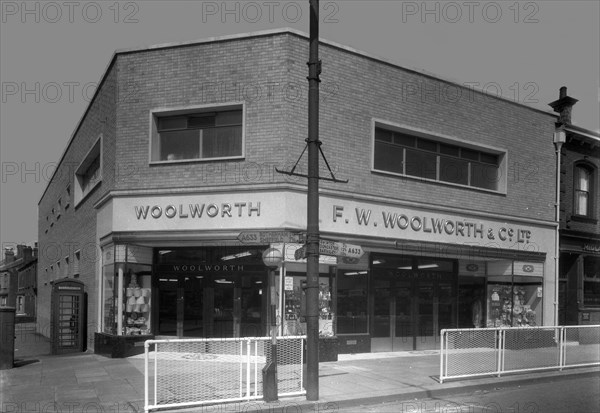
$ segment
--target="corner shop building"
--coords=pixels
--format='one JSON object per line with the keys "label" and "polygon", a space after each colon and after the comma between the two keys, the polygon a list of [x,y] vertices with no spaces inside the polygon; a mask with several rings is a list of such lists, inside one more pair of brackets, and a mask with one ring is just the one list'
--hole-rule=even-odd
{"label": "corner shop building", "polygon": [[[302,151],[306,129],[306,99],[288,99],[282,94],[253,100],[229,87],[222,93],[207,93],[203,85],[262,85],[266,76],[270,84],[305,84],[306,35],[285,30],[116,53],[61,159],[61,163],[40,201],[40,245],[97,245],[97,260],[83,260],[79,249],[58,258],[45,253],[40,262],[40,313],[50,317],[50,289],[53,281],[69,276],[83,281],[87,294],[88,343],[97,349],[126,340],[142,340],[150,336],[219,337],[266,335],[274,304],[281,335],[305,332],[302,283],[306,262],[293,258],[299,243],[275,242],[268,232],[303,232],[306,227],[306,183],[274,173],[253,173],[291,165]],[[324,151],[337,174],[351,179],[346,186],[322,182],[320,194],[321,238],[356,245],[366,251],[360,259],[320,256],[320,328],[322,337],[338,336],[340,353],[435,348],[440,328],[552,324],[554,315],[554,259],[556,226],[553,222],[553,115],[472,90],[453,100],[399,95],[404,84],[421,85],[429,90],[466,88],[329,42],[323,42],[323,85],[335,84],[338,92],[321,104],[321,137]],[[285,260],[272,278],[261,256],[269,248],[279,249]],[[513,169],[535,163],[535,181],[517,178]],[[257,242],[240,239],[242,232],[257,232]],[[133,81],[136,96],[121,96]]]}

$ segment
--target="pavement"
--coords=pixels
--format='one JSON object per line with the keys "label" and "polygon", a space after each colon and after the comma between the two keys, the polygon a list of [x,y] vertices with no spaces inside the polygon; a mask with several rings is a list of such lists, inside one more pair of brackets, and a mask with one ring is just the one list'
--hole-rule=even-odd
{"label": "pavement", "polygon": [[[212,412],[275,412],[282,411],[309,412],[334,412],[340,409],[360,411],[360,406],[374,404],[471,393],[477,390],[490,390],[501,387],[514,386],[531,382],[549,382],[584,376],[600,376],[600,370],[596,367],[586,367],[493,377],[483,377],[439,382],[439,351],[424,351],[340,355],[338,362],[322,362],[319,366],[319,402],[308,402],[305,396],[282,398],[276,402],[252,401],[182,409],[177,411]],[[121,359],[113,359],[87,352],[62,355],[50,355],[50,344],[48,339],[37,334],[30,326],[17,327],[15,347],[15,368],[0,371],[0,403],[3,413],[125,413],[144,412],[144,358],[138,356]]]}

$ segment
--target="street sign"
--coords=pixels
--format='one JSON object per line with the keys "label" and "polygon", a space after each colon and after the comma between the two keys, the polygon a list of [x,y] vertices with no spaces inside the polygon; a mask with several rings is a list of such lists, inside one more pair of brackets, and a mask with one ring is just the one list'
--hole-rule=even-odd
{"label": "street sign", "polygon": [[[356,258],[360,258],[364,253],[361,246],[326,240],[319,240],[319,254],[323,255]],[[302,246],[295,251],[294,256],[295,260],[300,260],[306,258],[306,246]]]}
{"label": "street sign", "polygon": [[283,243],[304,243],[304,234],[287,231],[244,231],[239,234],[237,238],[240,241],[245,244],[260,244]]}
{"label": "street sign", "polygon": [[360,258],[364,253],[361,246],[339,242],[324,240],[319,240],[319,254],[326,255],[346,257],[356,258]]}
{"label": "street sign", "polygon": [[306,246],[303,246],[299,248],[294,252],[294,257],[296,261],[301,260],[306,258]]}

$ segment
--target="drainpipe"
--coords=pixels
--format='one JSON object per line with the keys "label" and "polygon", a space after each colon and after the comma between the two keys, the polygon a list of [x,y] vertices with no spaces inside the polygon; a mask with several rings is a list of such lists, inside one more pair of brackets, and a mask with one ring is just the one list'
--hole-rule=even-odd
{"label": "drainpipe", "polygon": [[560,228],[560,190],[561,150],[562,146],[566,141],[566,134],[562,125],[559,125],[554,134],[554,143],[556,151],[556,193],[555,216],[556,225],[555,238],[555,252],[554,256],[555,272],[554,310],[554,324],[555,326],[559,325],[559,298],[560,268],[559,263],[560,251],[559,244],[560,236],[559,232]]}

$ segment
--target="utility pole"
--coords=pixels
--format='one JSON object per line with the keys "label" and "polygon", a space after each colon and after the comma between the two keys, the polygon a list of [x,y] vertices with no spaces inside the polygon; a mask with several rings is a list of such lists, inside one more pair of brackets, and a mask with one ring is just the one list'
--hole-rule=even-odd
{"label": "utility pole", "polygon": [[306,316],[307,320],[307,400],[316,402],[319,398],[319,305],[318,301],[319,291],[319,195],[318,191],[319,179],[319,153],[320,149],[319,132],[319,75],[321,71],[321,64],[318,56],[319,0],[310,0],[310,23],[309,46],[310,50],[308,65],[309,69],[308,118],[308,177],[307,210],[307,240],[306,244],[307,260]]}
{"label": "utility pole", "polygon": [[[302,248],[303,252],[295,259],[307,258],[306,303],[307,337],[306,364],[307,362],[306,380],[307,400],[316,402],[319,398],[319,241],[319,195],[318,184],[320,179],[338,183],[347,183],[349,180],[342,180],[335,177],[327,160],[321,148],[321,142],[319,138],[319,87],[321,68],[318,51],[319,0],[310,0],[310,17],[309,58],[308,65],[309,69],[308,118],[308,136],[306,140],[307,144],[295,165],[289,172],[275,168],[277,172],[289,175],[304,177],[308,179],[307,197],[307,225],[306,246]],[[308,174],[303,174],[295,172],[301,158],[308,149]],[[320,153],[332,177],[319,177],[319,155]]]}

